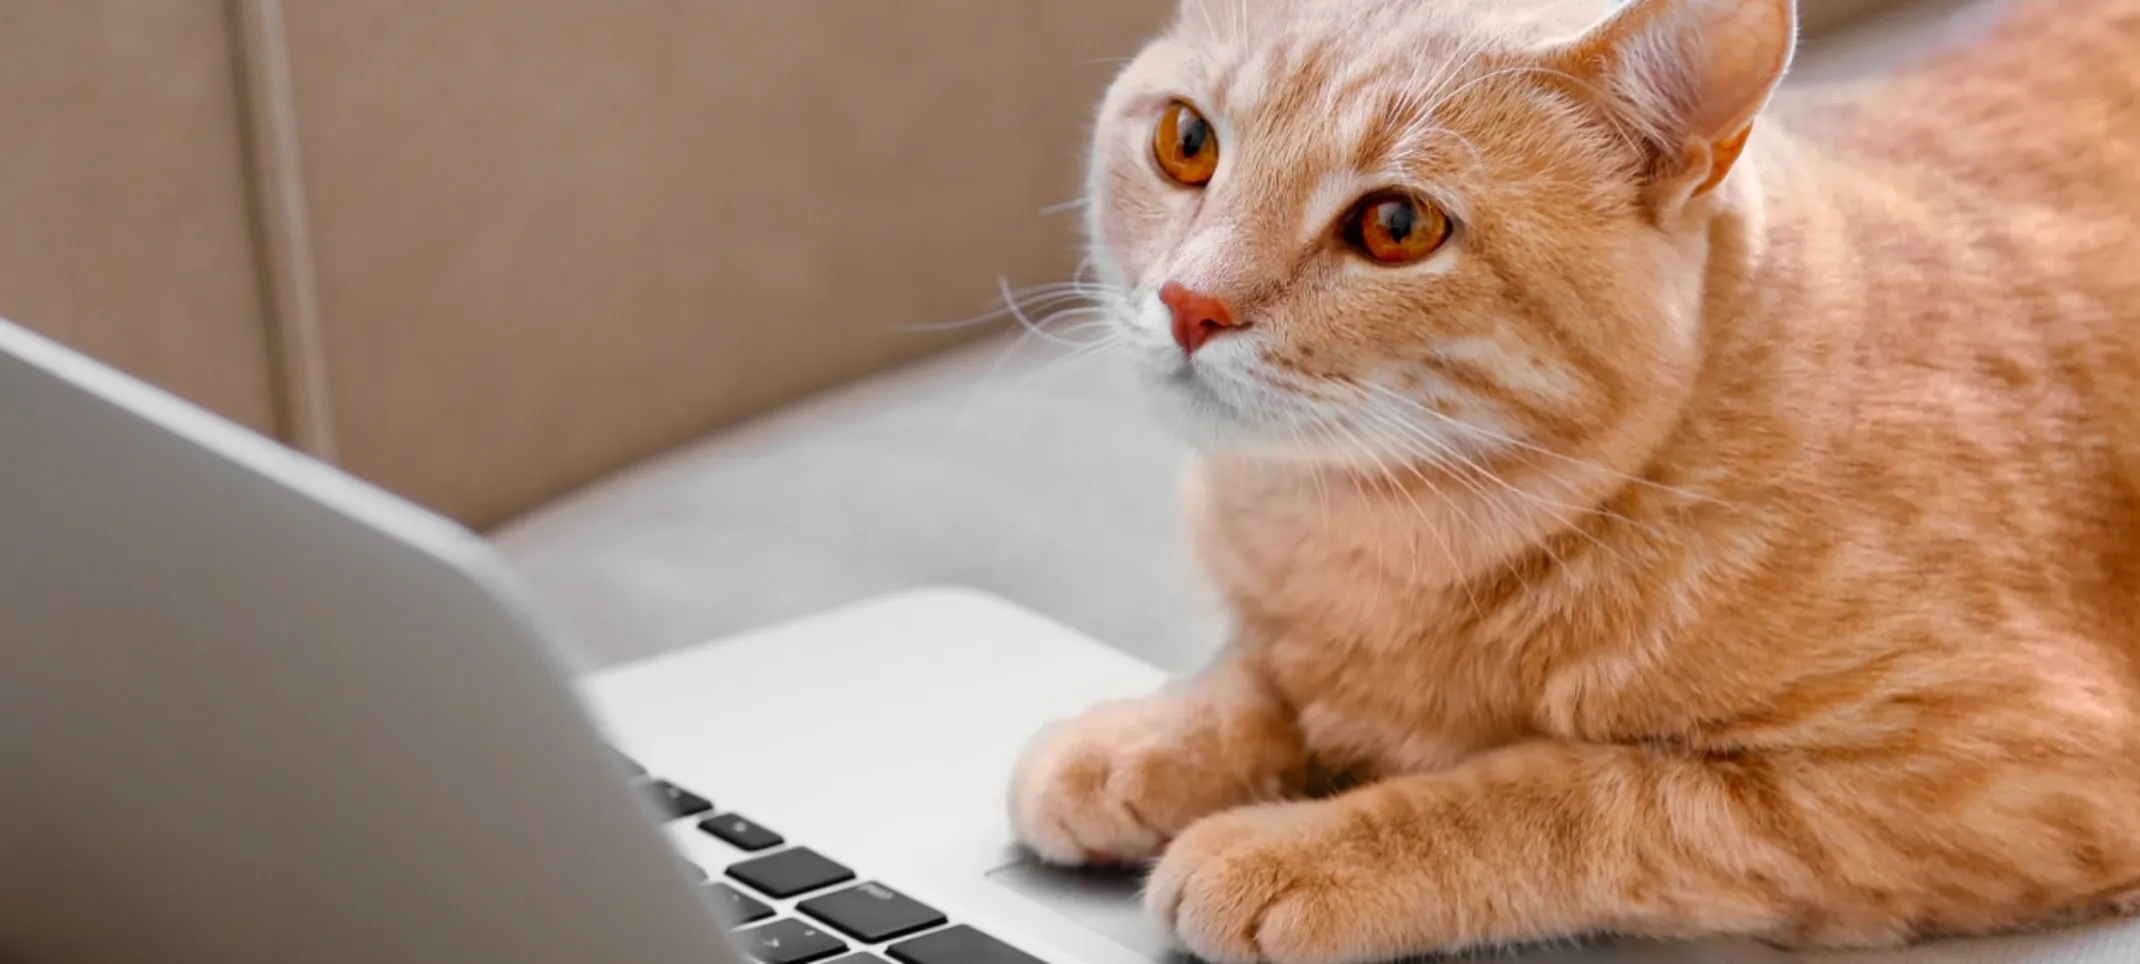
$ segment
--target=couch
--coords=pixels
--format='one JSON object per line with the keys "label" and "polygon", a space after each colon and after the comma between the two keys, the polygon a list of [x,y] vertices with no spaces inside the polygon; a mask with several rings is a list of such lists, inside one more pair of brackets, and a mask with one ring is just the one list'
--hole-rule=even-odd
{"label": "couch", "polygon": [[[996,591],[1171,669],[1190,667],[1221,630],[1180,542],[1173,494],[1181,449],[1145,417],[1131,388],[1103,358],[1058,365],[1044,341],[1003,336],[1009,325],[945,326],[998,304],[998,289],[1068,278],[1078,261],[1079,159],[1092,104],[1121,58],[1168,15],[1176,0],[1010,3],[1000,0],[707,4],[636,0],[365,0],[9,0],[0,19],[0,312],[495,537],[584,640],[591,664],[613,663],[914,584],[954,582]],[[1942,20],[1961,0],[1802,0],[1810,39],[1797,84],[1874,71]]]}
{"label": "couch", "polygon": [[[970,584],[1014,599],[1172,671],[1191,670],[1224,635],[1224,614],[1206,594],[1181,539],[1176,496],[1183,448],[1145,414],[1138,391],[1122,367],[1014,330],[825,393],[734,430],[715,433],[521,517],[497,532],[498,541],[605,658],[631,658],[900,588],[932,583]],[[1837,84],[1877,71],[1987,4],[1980,0],[1876,4],[1805,2],[1810,37],[1792,84]]]}

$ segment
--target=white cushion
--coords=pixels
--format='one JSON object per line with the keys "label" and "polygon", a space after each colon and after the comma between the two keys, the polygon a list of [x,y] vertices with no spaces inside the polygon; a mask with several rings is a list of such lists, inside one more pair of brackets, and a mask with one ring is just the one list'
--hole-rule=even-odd
{"label": "white cushion", "polygon": [[1198,581],[1184,545],[1176,496],[1185,448],[1151,421],[1126,370],[1102,357],[1060,365],[1062,351],[1029,340],[991,340],[789,410],[737,432],[719,435],[557,504],[496,534],[496,540],[599,660],[626,660],[899,589],[936,584],[964,584],[1005,596],[1166,668],[1186,668],[1220,636],[1216,606],[1196,601]]}

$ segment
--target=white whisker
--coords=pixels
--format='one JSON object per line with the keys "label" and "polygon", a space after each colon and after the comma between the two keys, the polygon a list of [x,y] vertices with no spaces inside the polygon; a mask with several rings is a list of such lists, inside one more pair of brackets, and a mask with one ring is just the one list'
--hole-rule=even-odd
{"label": "white whisker", "polygon": [[1046,376],[1065,370],[1077,362],[1100,354],[1126,343],[1124,339],[1114,336],[1108,336],[1083,345],[1043,364],[1040,368],[1022,378],[1012,386],[1013,391],[1023,389]]}
{"label": "white whisker", "polygon": [[[1472,573],[1464,571],[1453,545],[1415,499],[1407,492],[1407,497],[1412,503],[1424,526],[1440,545],[1450,570],[1456,581],[1462,585],[1475,617],[1483,621],[1485,616],[1473,583]],[[1449,499],[1415,463],[1407,462],[1403,465],[1431,493],[1432,497],[1446,505]],[[1464,513],[1448,513],[1472,526],[1475,534],[1482,540],[1487,536],[1479,523]],[[1379,437],[1380,432],[1370,432],[1386,445],[1391,440]]]}
{"label": "white whisker", "polygon": [[[1124,292],[1118,287],[1087,280],[1091,267],[1090,257],[1082,261],[1070,280],[1042,283],[1002,295],[1002,304],[982,314],[947,322],[925,323],[894,326],[893,330],[904,332],[938,332],[981,326],[1012,317],[1019,311],[1032,312],[1075,300],[1099,301],[1109,296],[1121,297]],[[999,290],[1007,284],[999,278]]]}
{"label": "white whisker", "polygon": [[1213,37],[1221,36],[1210,10],[1210,0],[1198,0],[1197,4],[1199,12],[1203,17],[1206,29],[1209,35]]}
{"label": "white whisker", "polygon": [[[1450,569],[1456,581],[1461,583],[1475,618],[1483,621],[1487,616],[1476,594],[1475,573],[1464,570],[1453,546],[1432,522],[1421,505],[1378,455],[1376,446],[1362,442],[1358,445],[1377,465],[1382,475],[1405,496],[1428,529],[1435,534],[1449,560]],[[1411,451],[1399,442],[1393,448],[1420,461],[1405,460],[1398,463],[1408,471],[1437,499],[1447,506],[1450,498],[1419,468],[1419,461],[1438,464],[1434,457]],[[1467,512],[1449,512],[1450,516],[1464,522],[1482,544],[1492,541],[1489,525]],[[1476,484],[1459,476],[1451,476],[1495,510],[1506,513],[1508,508]],[[1386,446],[1396,443],[1385,428],[1372,424],[1358,425],[1374,441]],[[1348,428],[1347,433],[1358,440],[1358,435]]]}
{"label": "white whisker", "polygon": [[[1103,305],[1067,308],[1053,312],[1037,322],[1030,318],[1016,293],[1009,291],[1007,280],[999,278],[998,285],[1006,304],[984,320],[1007,316],[1017,319],[1021,329],[1019,336],[1000,352],[977,382],[975,400],[968,403],[953,428],[959,430],[978,406],[978,394],[993,386],[1004,364],[1033,338],[1077,350],[1102,347],[1121,342],[1118,337],[1111,335],[1084,346],[1046,331],[1049,325],[1072,318],[1108,318],[1112,313]],[[1092,284],[1081,279],[1090,267],[1090,258],[1082,261],[1071,281],[1050,283],[1027,289],[1027,301],[1037,305],[1057,304],[1070,300],[1104,300],[1105,295],[1115,291],[1108,286]],[[1035,291],[1045,292],[1037,300],[1029,294]]]}
{"label": "white whisker", "polygon": [[[1311,465],[1312,477],[1321,507],[1322,524],[1325,529],[1329,529],[1332,510],[1326,474],[1319,465]],[[1315,423],[1309,423],[1307,427],[1316,430],[1322,439],[1318,444],[1334,447],[1336,441],[1330,437],[1328,432]]]}
{"label": "white whisker", "polygon": [[1078,347],[1075,343],[1064,340],[1047,331],[1044,327],[1034,322],[1019,304],[1005,280],[999,278],[999,288],[1008,307],[1010,316],[1029,334],[1049,342],[1067,347]]}
{"label": "white whisker", "polygon": [[[1594,85],[1562,70],[1534,65],[1523,65],[1496,69],[1476,77],[1437,99],[1425,112],[1430,118],[1447,104],[1479,84],[1501,77],[1521,74],[1542,75],[1566,81],[1605,101],[1612,100]],[[1640,151],[1638,140],[1626,130],[1620,119],[1610,112],[1602,114],[1631,151]]]}
{"label": "white whisker", "polygon": [[[1418,85],[1404,103],[1408,113],[1416,112],[1420,117],[1431,120],[1433,113],[1446,99],[1443,95],[1451,84],[1475,63],[1482,54],[1479,50],[1464,51],[1460,48],[1458,52],[1444,60],[1429,83]],[[1432,106],[1422,108],[1421,104],[1432,102]]]}
{"label": "white whisker", "polygon": [[1449,467],[1474,471],[1545,508],[1580,515],[1594,515],[1640,529],[1654,537],[1661,537],[1661,533],[1654,527],[1601,507],[1585,507],[1555,500],[1510,483],[1488,467],[1456,451],[1448,442],[1437,437],[1425,427],[1414,423],[1400,412],[1388,411],[1382,414],[1416,437],[1454,455],[1460,464]]}
{"label": "white whisker", "polygon": [[[1457,451],[1446,442],[1395,412],[1371,405],[1366,410],[1415,438],[1434,446],[1443,453],[1454,457],[1454,462],[1444,462],[1444,468],[1461,482],[1472,472],[1506,492],[1526,500],[1550,513],[1563,515],[1562,528],[1582,538],[1624,565],[1633,564],[1626,554],[1601,539],[1576,520],[1589,516],[1615,521],[1645,532],[1655,538],[1663,538],[1657,529],[1601,507],[1585,507],[1554,500],[1512,483],[1490,469]],[[1562,566],[1567,561],[1544,542],[1539,542],[1538,547]],[[1507,505],[1496,500],[1504,512],[1510,511]]]}
{"label": "white whisker", "polygon": [[1602,472],[1619,481],[1694,501],[1728,507],[1729,503],[1709,495],[1667,485],[1616,470],[1608,466],[1556,452],[1449,416],[1385,386],[1367,380],[1354,380],[1352,384],[1379,393],[1412,410],[1430,417],[1454,431],[1518,449],[1582,468]]}
{"label": "white whisker", "polygon": [[[1418,433],[1418,439],[1434,446],[1437,452],[1420,452],[1415,447],[1405,445],[1402,439],[1390,437],[1385,433],[1385,441],[1395,444],[1400,452],[1411,454],[1447,471],[1448,476],[1462,485],[1496,514],[1508,520],[1521,519],[1521,514],[1497,492],[1465,474],[1454,470],[1457,465],[1470,465],[1470,459],[1452,445],[1427,433]],[[1379,419],[1385,427],[1393,424],[1400,429],[1412,429],[1409,423],[1388,413],[1372,404],[1359,409],[1361,413]],[[1547,547],[1543,547],[1557,562],[1564,562]]]}
{"label": "white whisker", "polygon": [[[1352,447],[1366,455],[1373,460],[1382,478],[1395,488],[1405,493],[1409,500],[1410,495],[1390,471],[1389,467],[1375,452],[1374,447],[1362,441],[1351,428],[1340,423],[1330,423],[1332,428],[1344,431],[1352,442]],[[1381,589],[1387,581],[1388,566],[1381,540],[1370,538],[1370,542],[1375,546],[1377,578],[1375,579],[1376,591],[1371,608],[1379,608],[1381,601]],[[1424,517],[1425,509],[1413,500],[1414,509]],[[1417,553],[1415,543],[1413,551],[1416,577]]]}
{"label": "white whisker", "polygon": [[1017,302],[1009,303],[982,314],[949,322],[927,323],[895,326],[894,330],[904,332],[940,332],[981,326],[1009,318],[1018,307],[1028,311],[1050,307],[1068,301],[1090,300],[1090,295],[1070,289],[1037,293],[1023,293]]}
{"label": "white whisker", "polygon": [[[1439,126],[1432,126],[1412,132],[1422,139],[1431,139],[1437,137],[1444,137],[1454,140],[1465,149],[1473,164],[1482,164],[1484,160],[1481,152],[1470,139],[1448,128]],[[1397,159],[1401,162],[1407,158],[1400,155]],[[1406,154],[1413,153],[1406,150]]]}

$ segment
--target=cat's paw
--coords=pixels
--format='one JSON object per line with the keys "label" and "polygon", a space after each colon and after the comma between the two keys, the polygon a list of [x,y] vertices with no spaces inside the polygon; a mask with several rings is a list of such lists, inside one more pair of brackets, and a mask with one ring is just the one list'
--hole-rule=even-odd
{"label": "cat's paw", "polygon": [[1311,802],[1248,807],[1196,823],[1173,842],[1151,876],[1146,892],[1146,909],[1170,927],[1185,950],[1212,964],[1344,964],[1388,958],[1395,940],[1383,929],[1399,920],[1381,917],[1386,913],[1403,914],[1385,880],[1378,884],[1374,858],[1347,843],[1348,821],[1339,803]]}
{"label": "cat's paw", "polygon": [[1014,776],[1010,800],[1013,824],[1023,841],[1045,861],[1062,865],[1130,865],[1154,858],[1173,837],[1201,817],[1241,802],[1241,794],[1196,731],[1193,711],[1162,697],[1107,705],[1042,732],[1027,751]]}

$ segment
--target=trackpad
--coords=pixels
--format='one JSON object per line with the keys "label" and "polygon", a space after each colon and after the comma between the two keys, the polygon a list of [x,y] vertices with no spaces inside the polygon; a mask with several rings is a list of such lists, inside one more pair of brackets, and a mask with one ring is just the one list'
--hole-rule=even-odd
{"label": "trackpad", "polygon": [[1138,898],[1142,877],[1129,874],[1061,870],[1023,861],[989,872],[988,878],[1029,898],[1138,955],[1154,961],[1177,960],[1172,941],[1164,928],[1145,913]]}
{"label": "trackpad", "polygon": [[[1129,874],[1071,871],[1048,868],[1035,862],[1023,861],[990,872],[985,876],[1150,961],[1194,963],[1193,957],[1177,951],[1165,930],[1145,914],[1138,897],[1143,877]],[[1503,950],[1491,958],[1533,964],[1753,964],[1785,964],[1798,958],[1762,945],[1741,941],[1707,945],[1638,943],[1532,947],[1521,950]]]}

